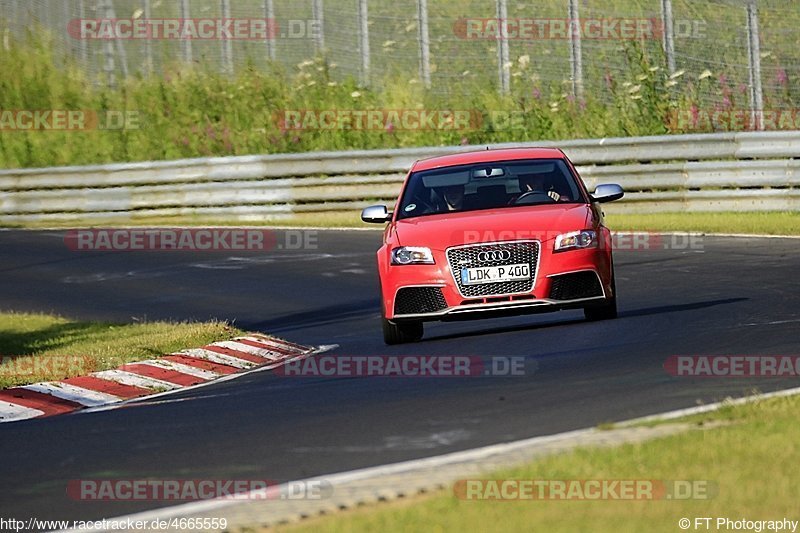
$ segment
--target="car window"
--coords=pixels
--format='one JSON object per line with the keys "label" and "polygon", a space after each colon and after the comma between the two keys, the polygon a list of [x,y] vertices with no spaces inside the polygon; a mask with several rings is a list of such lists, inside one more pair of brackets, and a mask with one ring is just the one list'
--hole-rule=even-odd
{"label": "car window", "polygon": [[559,203],[584,203],[584,198],[574,176],[563,159],[537,159],[473,164],[416,172],[411,175],[402,196],[398,215],[399,219],[445,213]]}

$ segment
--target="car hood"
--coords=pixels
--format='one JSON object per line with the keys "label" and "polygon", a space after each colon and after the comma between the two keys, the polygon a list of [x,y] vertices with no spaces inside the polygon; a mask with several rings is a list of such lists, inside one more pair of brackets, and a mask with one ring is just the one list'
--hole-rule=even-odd
{"label": "car hood", "polygon": [[396,234],[400,245],[409,246],[426,246],[434,249],[443,250],[454,245],[513,240],[535,239],[543,242],[554,239],[558,234],[592,227],[592,210],[588,204],[559,204],[553,205],[525,206],[432,215],[400,220],[396,223]]}

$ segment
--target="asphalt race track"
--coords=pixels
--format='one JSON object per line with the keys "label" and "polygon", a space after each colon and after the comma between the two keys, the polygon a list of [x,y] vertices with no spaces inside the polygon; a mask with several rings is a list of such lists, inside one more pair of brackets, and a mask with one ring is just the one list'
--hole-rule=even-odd
{"label": "asphalt race track", "polygon": [[427,354],[434,355],[526,356],[530,371],[523,377],[489,378],[288,378],[265,372],[116,410],[0,424],[1,482],[0,517],[84,520],[114,516],[165,505],[169,502],[79,502],[65,494],[68,480],[110,477],[118,479],[265,479],[284,481],[426,456],[631,418],[742,394],[756,387],[764,392],[798,385],[797,380],[764,378],[759,380],[676,378],[661,366],[670,355],[797,355],[800,320],[800,240],[704,237],[694,249],[669,246],[665,249],[617,251],[615,258],[620,305],[620,319],[588,324],[579,311],[488,320],[429,324],[422,343],[388,348],[381,343],[374,252],[379,245],[380,232],[320,231],[316,249],[233,254],[222,252],[74,252],[65,247],[62,232],[1,231],[0,236],[0,309],[54,312],[73,318],[118,321],[137,319],[228,319],[241,328],[275,334],[303,344],[338,344],[337,355]]}

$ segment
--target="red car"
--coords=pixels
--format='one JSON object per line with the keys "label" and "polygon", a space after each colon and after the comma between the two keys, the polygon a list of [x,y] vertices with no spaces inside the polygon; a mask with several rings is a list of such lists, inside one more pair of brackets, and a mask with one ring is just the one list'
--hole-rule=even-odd
{"label": "red car", "polygon": [[381,291],[383,334],[387,345],[421,340],[424,321],[449,320],[582,308],[588,320],[616,318],[617,308],[610,231],[605,227],[599,203],[620,199],[624,194],[620,185],[601,185],[590,195],[571,162],[561,150],[549,148],[514,148],[460,153],[417,161],[410,170],[392,214],[382,205],[367,207],[362,213],[363,222],[388,223],[377,257]]}

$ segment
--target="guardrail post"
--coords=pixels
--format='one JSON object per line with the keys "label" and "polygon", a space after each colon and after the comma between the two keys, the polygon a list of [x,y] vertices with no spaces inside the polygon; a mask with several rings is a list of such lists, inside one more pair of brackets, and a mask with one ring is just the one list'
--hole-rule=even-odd
{"label": "guardrail post", "polygon": [[661,0],[661,4],[663,40],[663,46],[666,57],[668,70],[670,74],[676,72],[675,56],[674,33],[674,22],[672,8],[672,0]]}
{"label": "guardrail post", "polygon": [[496,13],[498,24],[498,38],[497,43],[498,65],[498,74],[500,94],[508,94],[510,91],[510,66],[508,32],[508,19],[507,0],[496,0]]}
{"label": "guardrail post", "polygon": [[582,57],[581,28],[578,6],[578,0],[569,0],[569,25],[570,31],[569,35],[570,49],[570,59],[572,83],[572,94],[574,98],[583,99],[583,80]]}
{"label": "guardrail post", "polygon": [[749,73],[749,85],[751,112],[751,125],[755,125],[758,130],[764,130],[763,111],[763,96],[761,74],[760,37],[759,33],[757,4],[756,0],[749,0],[746,9],[747,17],[748,51]]}
{"label": "guardrail post", "polygon": [[368,0],[358,0],[358,8],[357,12],[359,33],[360,52],[361,60],[360,79],[362,86],[368,86],[370,81],[370,50],[369,39],[368,16]]}
{"label": "guardrail post", "polygon": [[426,88],[431,88],[430,61],[430,48],[428,18],[428,7],[427,0],[417,0],[418,37],[419,47],[419,75],[421,80]]}

